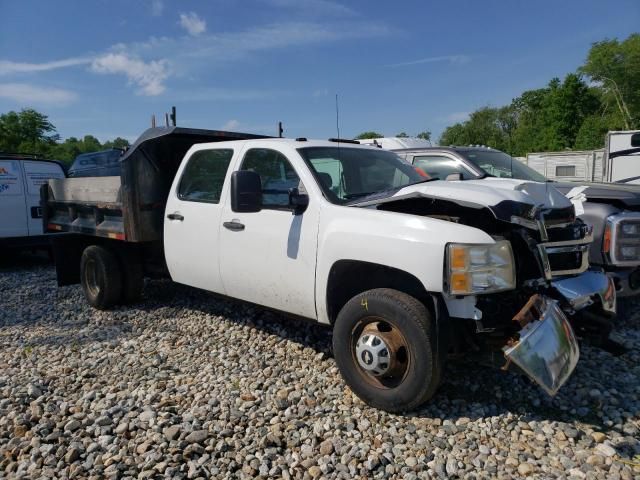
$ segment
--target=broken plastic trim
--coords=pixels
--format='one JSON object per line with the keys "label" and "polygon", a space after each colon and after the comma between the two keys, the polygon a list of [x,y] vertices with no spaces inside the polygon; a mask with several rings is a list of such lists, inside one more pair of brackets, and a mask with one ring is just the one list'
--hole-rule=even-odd
{"label": "broken plastic trim", "polygon": [[529,377],[551,396],[555,395],[572,373],[579,359],[579,348],[573,331],[567,319],[558,306],[556,301],[547,298],[540,295],[533,295],[514,319],[523,327],[519,334],[520,338],[503,348],[507,364],[506,369],[511,361],[525,372]]}

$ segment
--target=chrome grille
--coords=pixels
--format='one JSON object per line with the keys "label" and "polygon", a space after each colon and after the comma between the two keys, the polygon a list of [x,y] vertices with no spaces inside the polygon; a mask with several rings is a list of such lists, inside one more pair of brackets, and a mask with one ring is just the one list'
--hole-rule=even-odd
{"label": "chrome grille", "polygon": [[[580,228],[580,238],[560,241],[543,241],[537,245],[538,250],[543,267],[545,278],[548,280],[558,276],[578,274],[585,272],[589,266],[589,245],[593,239],[593,226],[583,225]],[[545,227],[542,219],[540,231],[542,239],[549,239],[546,229],[550,226]]]}

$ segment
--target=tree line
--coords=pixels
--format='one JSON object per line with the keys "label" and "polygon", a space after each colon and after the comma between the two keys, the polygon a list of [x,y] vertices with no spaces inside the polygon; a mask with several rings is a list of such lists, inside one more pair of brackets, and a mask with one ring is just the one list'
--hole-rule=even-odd
{"label": "tree line", "polygon": [[579,150],[603,148],[607,131],[636,129],[640,127],[640,34],[632,34],[626,40],[609,39],[594,43],[588,53],[585,63],[574,73],[570,73],[562,80],[554,78],[543,88],[526,91],[508,105],[500,107],[483,107],[471,113],[467,121],[457,123],[445,129],[439,141],[440,145],[457,145],[482,144],[505,151],[513,155],[522,156],[534,151]]}
{"label": "tree line", "polygon": [[86,135],[82,138],[70,137],[62,141],[54,126],[46,115],[28,108],[18,112],[12,111],[0,115],[0,152],[33,154],[70,163],[79,154],[114,148],[124,149],[130,146],[128,140],[120,137],[101,143],[94,135]]}

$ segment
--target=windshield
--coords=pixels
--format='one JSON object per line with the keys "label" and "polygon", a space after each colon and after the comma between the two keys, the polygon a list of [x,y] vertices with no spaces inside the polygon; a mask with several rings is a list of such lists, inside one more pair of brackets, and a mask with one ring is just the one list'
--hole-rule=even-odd
{"label": "windshield", "polygon": [[481,169],[489,175],[502,178],[512,178],[540,182],[547,182],[545,177],[521,162],[515,159],[503,152],[492,150],[481,151],[475,150],[469,151],[459,151],[458,153],[465,157],[469,161]]}
{"label": "windshield", "polygon": [[409,185],[425,181],[424,177],[417,173],[413,167],[399,158],[395,153],[383,150],[348,148],[337,147],[312,147],[302,148],[298,150],[302,157],[311,168],[327,199],[333,203],[344,204],[358,200],[370,195],[392,192]]}

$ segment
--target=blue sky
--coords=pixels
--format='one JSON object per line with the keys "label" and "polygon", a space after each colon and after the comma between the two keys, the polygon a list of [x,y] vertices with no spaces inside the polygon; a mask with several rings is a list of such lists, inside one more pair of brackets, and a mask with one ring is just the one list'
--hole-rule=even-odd
{"label": "blue sky", "polygon": [[151,113],[160,117],[176,104],[180,126],[275,134],[278,120],[284,123],[285,136],[319,138],[336,136],[335,95],[339,96],[341,137],[352,137],[367,129],[391,136],[403,131],[413,135],[428,129],[437,137],[446,126],[466,118],[467,113],[485,105],[501,106],[525,90],[544,86],[552,77],[572,72],[582,63],[592,42],[615,37],[622,39],[640,28],[640,2],[636,0],[550,0],[416,1],[412,2],[305,0],[188,1],[150,0],[0,1],[0,113],[30,106],[48,115],[62,137],[96,135],[102,141],[119,136],[134,140],[150,123]]}

